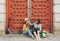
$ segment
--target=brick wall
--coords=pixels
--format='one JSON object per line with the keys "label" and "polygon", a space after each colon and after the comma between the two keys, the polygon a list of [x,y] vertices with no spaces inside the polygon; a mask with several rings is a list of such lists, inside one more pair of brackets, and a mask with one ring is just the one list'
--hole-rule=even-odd
{"label": "brick wall", "polygon": [[[60,31],[59,27],[60,29],[60,0],[53,0],[53,26],[54,30],[58,30],[59,29]],[[4,31],[6,26],[5,27],[6,23],[6,0],[0,0],[0,31]]]}

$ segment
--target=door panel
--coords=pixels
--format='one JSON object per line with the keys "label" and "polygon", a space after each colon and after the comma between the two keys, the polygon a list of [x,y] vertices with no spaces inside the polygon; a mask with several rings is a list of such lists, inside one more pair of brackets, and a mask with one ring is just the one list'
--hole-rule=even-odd
{"label": "door panel", "polygon": [[27,8],[27,0],[7,0],[7,23],[6,27],[7,25],[7,29],[9,24],[10,31],[15,32],[19,30],[22,30],[22,25],[23,27],[24,20],[27,16],[27,11],[28,13]]}
{"label": "door panel", "polygon": [[33,21],[34,21],[39,18],[41,22],[43,30],[48,30],[46,31],[52,32],[52,0],[32,0],[32,17]]}

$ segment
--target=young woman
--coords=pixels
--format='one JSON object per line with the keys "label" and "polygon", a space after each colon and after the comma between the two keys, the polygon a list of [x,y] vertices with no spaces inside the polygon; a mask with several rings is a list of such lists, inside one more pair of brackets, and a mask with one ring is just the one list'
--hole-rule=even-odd
{"label": "young woman", "polygon": [[23,34],[26,35],[30,35],[33,39],[34,37],[32,33],[32,30],[28,28],[30,27],[29,24],[30,21],[28,20],[26,20],[26,22],[23,26]]}
{"label": "young woman", "polygon": [[40,20],[41,19],[37,19],[35,23],[34,24],[34,34],[37,39],[37,37],[40,38],[40,33],[42,30],[42,26]]}

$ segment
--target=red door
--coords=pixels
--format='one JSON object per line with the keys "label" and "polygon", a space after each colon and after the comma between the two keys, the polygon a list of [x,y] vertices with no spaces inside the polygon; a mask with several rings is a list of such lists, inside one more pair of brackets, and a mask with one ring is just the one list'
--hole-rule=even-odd
{"label": "red door", "polygon": [[48,30],[46,31],[52,32],[52,0],[32,0],[32,19],[35,20],[38,18],[40,19],[42,26],[43,30]]}
{"label": "red door", "polygon": [[[22,28],[24,21],[25,18],[28,17],[28,0],[7,0],[6,5],[7,3],[6,10],[7,11],[6,18],[6,27],[8,28],[9,26],[10,30],[10,31],[15,32],[20,31],[18,30],[22,30]],[[32,15],[31,13],[32,19],[33,23],[38,17],[40,19],[42,26],[43,29],[48,31],[51,32],[52,32],[52,0],[31,0],[31,4],[32,2],[31,6],[32,8],[31,9]]]}
{"label": "red door", "polygon": [[23,27],[24,20],[27,16],[27,11],[28,13],[27,8],[27,4],[28,6],[27,1],[28,0],[7,0],[7,25],[6,23],[7,29],[9,24],[10,31],[15,32],[19,30],[22,30],[22,25]]}

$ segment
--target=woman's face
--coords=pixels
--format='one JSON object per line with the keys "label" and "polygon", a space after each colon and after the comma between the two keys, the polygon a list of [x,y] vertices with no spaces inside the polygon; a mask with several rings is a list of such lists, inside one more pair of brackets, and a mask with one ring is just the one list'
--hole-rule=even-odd
{"label": "woman's face", "polygon": [[26,24],[29,24],[30,23],[29,19],[27,22],[26,20]]}
{"label": "woman's face", "polygon": [[38,20],[36,20],[36,23],[38,23]]}

